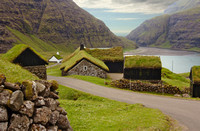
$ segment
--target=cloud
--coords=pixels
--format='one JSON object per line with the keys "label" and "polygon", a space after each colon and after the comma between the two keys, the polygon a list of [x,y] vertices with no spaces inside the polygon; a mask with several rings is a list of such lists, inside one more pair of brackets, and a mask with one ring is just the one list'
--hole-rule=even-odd
{"label": "cloud", "polygon": [[80,7],[85,8],[92,8],[107,9],[109,10],[105,10],[109,12],[127,13],[143,13],[148,14],[163,13],[163,12],[166,8],[177,0],[74,0],[74,2],[78,4]]}
{"label": "cloud", "polygon": [[123,21],[134,20],[138,20],[140,18],[116,18],[115,20]]}

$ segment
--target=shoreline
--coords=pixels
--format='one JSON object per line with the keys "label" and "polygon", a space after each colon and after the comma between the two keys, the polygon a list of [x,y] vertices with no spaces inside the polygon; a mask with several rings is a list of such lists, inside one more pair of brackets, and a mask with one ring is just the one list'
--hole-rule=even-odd
{"label": "shoreline", "polygon": [[183,51],[172,49],[166,49],[154,47],[140,47],[135,50],[128,51],[123,54],[126,55],[153,55],[168,56],[177,56],[192,55],[199,55],[200,57],[200,53],[199,52],[187,51]]}

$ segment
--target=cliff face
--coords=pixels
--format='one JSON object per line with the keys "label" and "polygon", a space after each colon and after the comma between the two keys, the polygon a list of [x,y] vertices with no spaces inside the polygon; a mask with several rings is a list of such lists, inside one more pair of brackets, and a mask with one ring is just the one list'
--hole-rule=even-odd
{"label": "cliff face", "polygon": [[194,8],[200,5],[200,0],[179,0],[175,2],[167,8],[167,9],[163,12],[167,14],[171,14],[175,13],[189,9]]}
{"label": "cliff face", "polygon": [[200,7],[178,13],[171,15],[165,15],[154,18],[146,21],[142,24],[136,29],[131,32],[127,37],[129,39],[134,41],[141,46],[162,47],[162,48],[183,49],[196,51],[200,51],[200,21],[200,17],[199,10],[200,12]]}
{"label": "cliff face", "polygon": [[[98,47],[121,46],[132,46],[132,44],[127,44],[121,39],[116,36],[107,28],[103,22],[97,19],[82,9],[77,6],[72,0],[20,0],[16,1],[12,0],[0,0],[0,32],[9,32],[6,27],[7,26],[13,29],[15,29],[25,34],[32,34],[47,42],[58,44],[62,44],[63,47],[71,48],[76,47],[81,43],[85,43],[86,47]],[[14,42],[12,41],[13,35],[9,36],[4,33],[1,34],[3,36],[1,41],[1,45],[9,45]]]}

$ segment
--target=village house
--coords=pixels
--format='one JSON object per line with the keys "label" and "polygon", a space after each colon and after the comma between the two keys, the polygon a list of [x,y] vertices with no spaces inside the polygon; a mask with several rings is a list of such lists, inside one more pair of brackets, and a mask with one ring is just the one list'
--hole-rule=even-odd
{"label": "village house", "polygon": [[125,57],[124,68],[124,77],[125,79],[138,80],[161,80],[161,71],[162,67],[160,57],[152,56],[127,56]]}
{"label": "village house", "polygon": [[2,59],[5,59],[13,63],[18,64],[23,67],[23,68],[28,70],[32,73],[39,77],[41,79],[47,79],[46,68],[46,66],[45,65],[49,64],[48,63],[43,57],[32,48],[28,46],[23,44],[19,44],[10,49],[6,54],[2,55]]}
{"label": "village house", "polygon": [[194,97],[200,97],[200,66],[195,66],[191,68],[190,75],[190,87],[191,91],[189,92],[191,92],[191,96]]}
{"label": "village house", "polygon": [[49,62],[56,63],[61,63],[62,59],[63,59],[59,54],[59,52],[56,53],[56,54],[52,56],[49,60]]}
{"label": "village house", "polygon": [[107,66],[105,65],[103,61],[100,60],[93,57],[87,53],[84,49],[82,50],[81,51],[80,48],[78,49],[68,57],[66,58],[64,58],[64,60],[62,64],[60,69],[62,70],[62,74],[63,76],[72,75],[78,75],[89,76],[93,76],[102,78],[106,78],[108,76],[106,75],[109,70]]}
{"label": "village house", "polygon": [[87,53],[88,53],[94,57],[98,59],[103,61],[108,67],[109,69],[109,73],[123,73],[124,63],[123,48],[121,47],[115,47],[111,48],[97,48],[91,49],[93,48],[87,48],[85,49]]}

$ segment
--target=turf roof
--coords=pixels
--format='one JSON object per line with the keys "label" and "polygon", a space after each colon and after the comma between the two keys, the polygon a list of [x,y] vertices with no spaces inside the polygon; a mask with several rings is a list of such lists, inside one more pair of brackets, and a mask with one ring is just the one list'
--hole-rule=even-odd
{"label": "turf roof", "polygon": [[124,65],[125,63],[124,67],[127,68],[138,68],[153,69],[159,69],[157,68],[161,69],[162,65],[161,62],[160,57],[154,56],[127,56],[126,58],[125,56],[125,61]]}
{"label": "turf roof", "polygon": [[104,62],[100,60],[95,58],[88,54],[85,50],[82,50],[80,51],[74,55],[69,59],[63,63],[62,64],[60,68],[61,69],[65,68],[64,69],[64,71],[68,71],[70,69],[79,62],[83,59],[85,59],[98,66],[103,69],[107,71],[109,71],[108,67],[104,64]]}
{"label": "turf roof", "polygon": [[121,47],[112,47],[114,48],[102,49],[97,49],[99,48],[95,49],[91,49],[87,48],[85,49],[87,52],[88,53],[94,57],[103,61],[108,61],[117,62],[122,61],[124,60],[123,55],[123,48]]}
{"label": "turf roof", "polygon": [[48,63],[46,59],[37,52],[32,48],[27,45],[23,44],[19,44],[17,45],[12,48],[6,53],[4,55],[3,54],[1,58],[9,61],[12,62],[24,51],[28,48],[41,58],[43,60],[47,63]]}
{"label": "turf roof", "polygon": [[80,49],[80,47],[76,49],[73,53],[68,56],[64,58],[63,57],[62,63],[66,62],[68,60],[74,56],[78,53],[79,53]]}
{"label": "turf roof", "polygon": [[192,78],[193,84],[200,84],[200,66],[193,66],[192,69]]}

